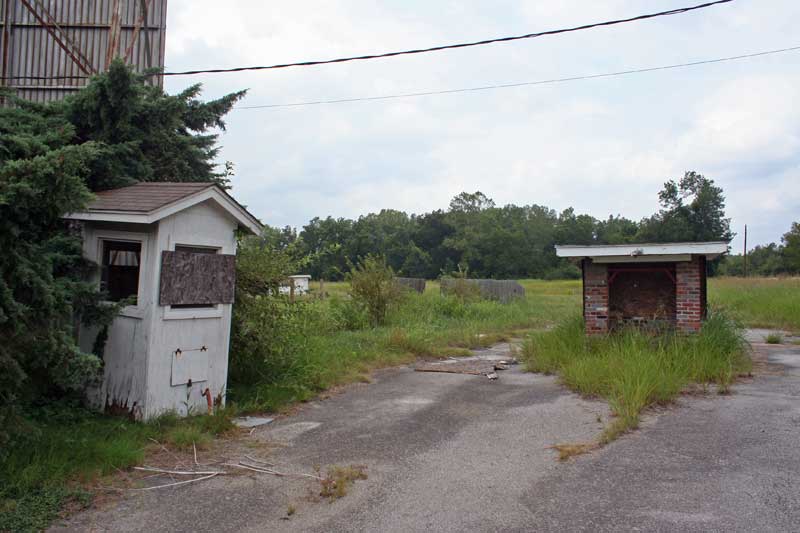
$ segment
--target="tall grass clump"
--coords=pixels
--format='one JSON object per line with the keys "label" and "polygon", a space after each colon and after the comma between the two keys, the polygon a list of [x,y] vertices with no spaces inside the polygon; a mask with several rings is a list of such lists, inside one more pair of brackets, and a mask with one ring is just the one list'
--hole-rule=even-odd
{"label": "tall grass clump", "polygon": [[615,418],[601,438],[601,444],[610,441],[620,434],[638,426],[640,413],[649,406],[669,403],[689,383],[716,384],[720,392],[726,392],[737,375],[750,370],[750,362],[740,327],[723,313],[711,313],[698,334],[685,336],[672,333],[659,336],[654,336],[638,329],[631,328],[599,338],[587,338],[584,333],[582,317],[578,316],[568,319],[552,330],[531,335],[523,347],[523,359],[527,370],[557,375],[567,387],[584,395],[603,398],[608,401]]}

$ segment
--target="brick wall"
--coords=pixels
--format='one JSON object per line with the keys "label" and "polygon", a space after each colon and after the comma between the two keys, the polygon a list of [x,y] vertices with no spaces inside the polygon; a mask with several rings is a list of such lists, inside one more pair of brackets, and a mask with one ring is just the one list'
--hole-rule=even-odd
{"label": "brick wall", "polygon": [[[676,293],[674,280],[675,272],[675,263],[647,263],[638,265],[626,264],[609,266],[609,329],[615,329],[629,323],[655,330],[674,327],[676,312]],[[618,267],[624,270],[615,272]]]}
{"label": "brick wall", "polygon": [[608,333],[608,303],[609,297],[607,277],[607,266],[602,264],[594,264],[589,260],[585,260],[583,268],[584,314],[585,330],[587,335],[596,335]]}
{"label": "brick wall", "polygon": [[689,262],[681,262],[676,264],[676,326],[678,331],[684,333],[694,333],[700,330],[704,312],[704,290],[705,265],[704,258],[695,257]]}

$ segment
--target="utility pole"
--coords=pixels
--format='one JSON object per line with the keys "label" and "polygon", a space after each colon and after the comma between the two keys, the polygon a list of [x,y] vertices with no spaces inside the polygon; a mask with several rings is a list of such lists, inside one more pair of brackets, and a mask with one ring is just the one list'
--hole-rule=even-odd
{"label": "utility pole", "polygon": [[744,230],[744,247],[743,258],[744,278],[748,277],[748,273],[747,250],[747,226],[745,223]]}

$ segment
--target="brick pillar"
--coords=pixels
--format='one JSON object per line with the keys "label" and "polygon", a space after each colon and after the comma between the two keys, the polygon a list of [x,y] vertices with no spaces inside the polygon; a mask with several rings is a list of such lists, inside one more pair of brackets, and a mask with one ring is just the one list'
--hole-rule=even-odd
{"label": "brick pillar", "polygon": [[601,335],[608,333],[608,305],[609,297],[607,277],[607,266],[603,264],[593,264],[588,258],[583,265],[583,277],[584,313],[585,331],[587,335]]}
{"label": "brick pillar", "polygon": [[703,282],[705,264],[703,258],[693,257],[690,262],[676,262],[676,326],[678,331],[682,333],[695,333],[699,331],[702,323],[704,299],[703,288]]}

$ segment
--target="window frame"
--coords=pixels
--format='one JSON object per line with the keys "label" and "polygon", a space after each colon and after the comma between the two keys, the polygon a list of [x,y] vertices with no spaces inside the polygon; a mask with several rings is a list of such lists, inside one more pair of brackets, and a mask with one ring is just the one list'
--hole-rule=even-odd
{"label": "window frame", "polygon": [[[120,316],[125,316],[135,318],[143,318],[146,298],[146,272],[149,262],[149,235],[142,233],[110,230],[96,231],[94,237],[95,250],[93,254],[98,267],[96,283],[100,289],[102,278],[103,257],[105,241],[131,242],[140,244],[139,271],[136,304],[123,307],[120,312]],[[106,299],[107,304],[114,304],[115,302]]]}
{"label": "window frame", "polygon": [[[102,241],[101,288],[109,294],[111,301],[118,302],[133,296],[138,303],[138,296],[139,280],[142,268],[141,261],[141,243],[134,241],[124,241],[107,239]],[[136,261],[126,265],[117,263],[116,253],[133,253]],[[135,287],[131,286],[133,281],[133,269],[135,269]],[[119,294],[115,296],[115,292],[124,293],[130,290],[130,294]],[[120,273],[118,269],[122,269],[128,273]],[[113,271],[116,275],[111,277]]]}

